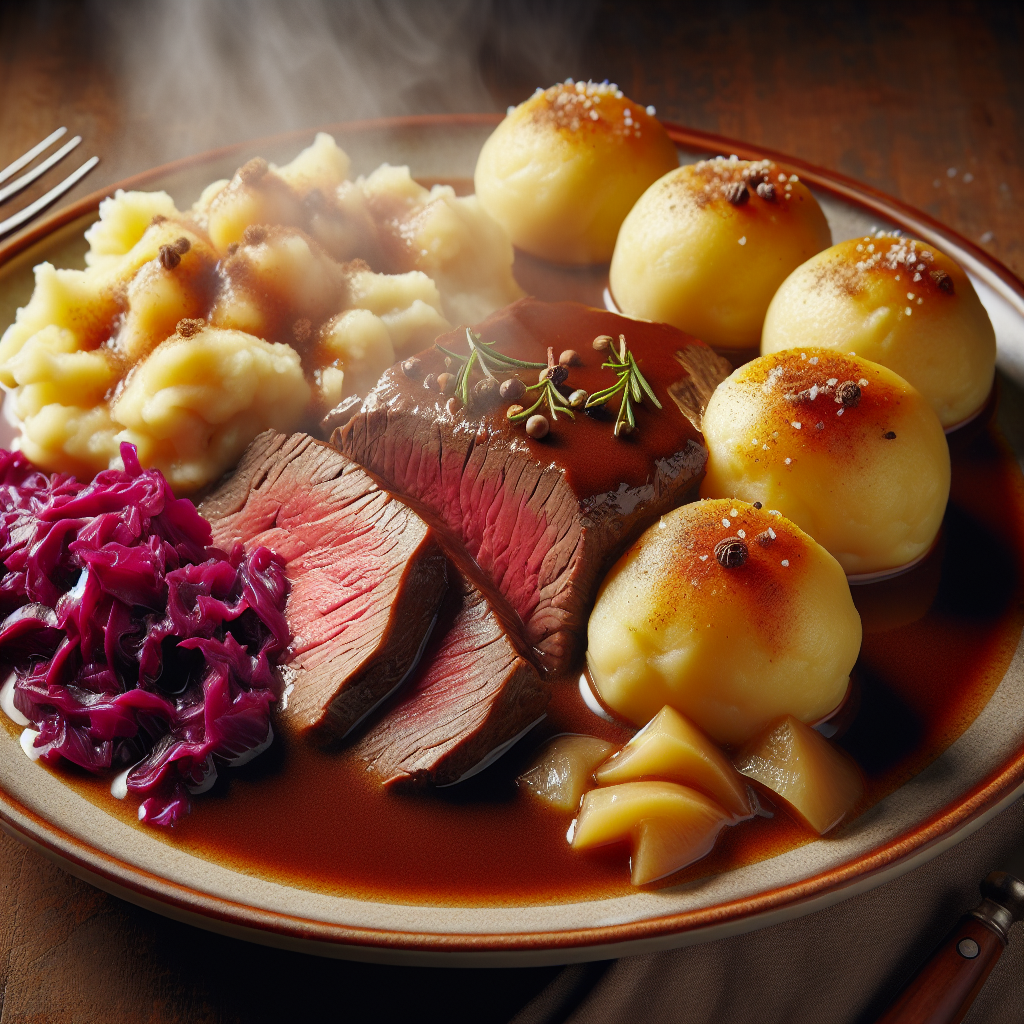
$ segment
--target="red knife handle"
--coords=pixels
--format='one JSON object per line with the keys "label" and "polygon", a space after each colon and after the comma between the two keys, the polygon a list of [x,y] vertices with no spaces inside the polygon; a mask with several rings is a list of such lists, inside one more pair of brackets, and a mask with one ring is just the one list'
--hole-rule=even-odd
{"label": "red knife handle", "polygon": [[1002,953],[1004,944],[999,935],[973,916],[965,915],[947,935],[926,964],[885,1014],[879,1019],[878,1024],[959,1024]]}

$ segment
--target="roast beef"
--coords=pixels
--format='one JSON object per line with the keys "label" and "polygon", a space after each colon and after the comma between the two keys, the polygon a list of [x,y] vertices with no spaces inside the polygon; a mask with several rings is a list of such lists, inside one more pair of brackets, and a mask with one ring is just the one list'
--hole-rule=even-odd
{"label": "roast beef", "polygon": [[269,547],[284,557],[290,588],[286,612],[293,639],[284,671],[289,685],[279,713],[285,725],[321,744],[341,737],[399,684],[415,663],[428,636],[446,588],[446,560],[434,531],[413,510],[381,488],[361,469],[331,447],[301,433],[287,436],[268,431],[253,440],[235,473],[200,508],[213,527],[214,544],[228,548],[236,541]]}
{"label": "roast beef", "polygon": [[[598,582],[616,555],[658,516],[680,503],[703,472],[707,454],[699,431],[681,410],[699,414],[715,385],[730,372],[728,365],[700,342],[666,325],[637,321],[575,303],[548,303],[526,298],[492,315],[476,328],[483,341],[518,359],[544,362],[550,346],[556,360],[563,350],[575,350],[582,365],[571,366],[563,393],[579,388],[593,393],[616,382],[615,372],[601,366],[606,356],[591,346],[597,335],[625,336],[629,349],[663,407],[659,410],[647,399],[637,413],[637,431],[627,436],[613,436],[617,395],[605,410],[558,417],[545,439],[535,440],[505,418],[508,400],[484,410],[423,385],[447,370],[444,353],[435,348],[422,352],[408,372],[400,363],[385,373],[356,415],[334,433],[332,442],[392,490],[429,508],[452,530],[525,624],[525,637],[542,669],[558,672],[571,668],[583,646],[586,617]],[[437,340],[439,345],[459,354],[469,353],[464,327]],[[537,369],[519,371],[525,385],[537,382]]]}
{"label": "roast beef", "polygon": [[486,595],[466,574],[452,565],[449,572],[449,589],[423,659],[407,684],[397,693],[393,704],[359,741],[354,749],[388,785],[452,784],[484,767],[541,717],[548,702],[549,688],[517,646],[515,623],[510,620],[499,595]]}

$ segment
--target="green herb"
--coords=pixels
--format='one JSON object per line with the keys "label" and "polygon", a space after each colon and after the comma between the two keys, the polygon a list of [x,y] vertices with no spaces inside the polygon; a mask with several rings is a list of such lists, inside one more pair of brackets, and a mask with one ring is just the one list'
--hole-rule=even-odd
{"label": "green herb", "polygon": [[619,353],[615,352],[614,346],[609,348],[609,358],[601,366],[617,371],[618,377],[616,384],[591,395],[586,403],[586,409],[602,405],[621,390],[622,396],[614,427],[615,436],[630,432],[636,428],[636,424],[633,403],[642,404],[646,394],[658,409],[662,408],[652,389],[640,371],[632,354],[628,351],[624,335],[619,335]]}
{"label": "green herb", "polygon": [[509,417],[510,422],[520,422],[528,418],[540,407],[542,403],[547,402],[553,420],[557,420],[559,412],[563,412],[571,419],[575,419],[569,400],[562,395],[558,388],[558,384],[565,379],[565,372],[563,367],[555,367],[556,370],[562,370],[564,375],[560,376],[546,376],[536,384],[527,387],[525,391],[540,391],[537,400],[528,408],[524,408],[521,412]]}
{"label": "green herb", "polygon": [[493,370],[543,369],[546,364],[541,362],[528,362],[509,356],[494,349],[495,342],[488,343],[482,342],[481,337],[467,328],[466,335],[470,352],[468,356],[462,356],[436,343],[434,347],[459,364],[455,392],[464,405],[470,405],[470,379],[473,368],[478,362],[485,376],[494,378]]}

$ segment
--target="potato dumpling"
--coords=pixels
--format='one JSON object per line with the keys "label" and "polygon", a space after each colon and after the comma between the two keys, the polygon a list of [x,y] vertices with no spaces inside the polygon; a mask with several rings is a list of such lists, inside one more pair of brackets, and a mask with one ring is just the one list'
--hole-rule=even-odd
{"label": "potato dumpling", "polygon": [[596,689],[609,708],[640,726],[648,722],[668,704],[719,743],[731,745],[743,743],[783,713],[814,723],[842,702],[861,643],[861,624],[842,568],[820,545],[783,517],[740,501],[708,500],[685,505],[662,517],[623,555],[604,580],[588,625],[588,663]]}
{"label": "potato dumpling", "polygon": [[634,203],[651,184],[679,164],[675,147],[658,121],[640,105],[626,98],[616,86],[570,81],[536,93],[513,110],[484,143],[475,170],[475,191],[484,209],[505,229],[515,246],[541,259],[570,264],[602,263],[610,260],[619,228]]}
{"label": "potato dumpling", "polygon": [[658,781],[639,781],[589,791],[583,798],[583,805],[570,833],[573,848],[587,849],[625,840],[632,841],[631,880],[634,885],[647,884],[681,869],[710,852],[722,828],[733,822],[732,816],[715,802],[697,791],[675,783]]}
{"label": "potato dumpling", "polygon": [[736,758],[736,769],[744,775],[759,782],[783,800],[791,814],[819,834],[827,832],[849,814],[864,795],[864,781],[859,768],[852,758],[813,729],[790,716],[785,716],[747,744]]}
{"label": "potato dumpling", "polygon": [[882,233],[842,242],[804,262],[783,282],[768,308],[760,350],[765,354],[799,346],[817,346],[855,354],[888,367],[909,382],[929,401],[946,429],[976,414],[986,400],[994,379],[996,344],[993,326],[969,279],[959,265],[929,244]]}
{"label": "potato dumpling", "polygon": [[615,750],[614,744],[593,736],[574,734],[564,734],[555,737],[544,746],[529,769],[518,777],[517,783],[533,796],[558,810],[573,813],[579,808],[584,791],[594,785],[593,770]]}
{"label": "potato dumpling", "polygon": [[601,786],[650,778],[679,782],[703,791],[739,818],[749,815],[751,810],[745,784],[719,747],[673,707],[666,706],[632,739],[619,751],[600,766],[594,775]]}
{"label": "potato dumpling", "polygon": [[820,206],[804,184],[769,160],[751,162],[720,158],[678,168],[651,185],[626,217],[618,236],[610,270],[610,290],[618,307],[627,315],[671,324],[714,346],[728,349],[758,346],[767,308],[777,288],[795,268],[832,243],[830,230]]}
{"label": "potato dumpling", "polygon": [[190,326],[187,337],[176,335],[159,345],[135,370],[111,409],[112,419],[125,426],[116,439],[136,444],[142,464],[160,469],[176,493],[192,491],[207,484],[235,465],[248,443],[266,428],[289,433],[299,425],[310,401],[310,389],[304,377],[298,353],[287,345],[270,343],[238,331],[206,327],[193,332]]}
{"label": "potato dumpling", "polygon": [[950,486],[950,456],[941,425],[929,403],[907,382],[887,368],[856,356],[810,347],[759,357],[735,371],[712,395],[702,421],[709,456],[701,493],[705,497],[736,497],[777,509],[818,541],[853,575],[881,572],[906,565],[926,553],[934,541],[942,521]]}

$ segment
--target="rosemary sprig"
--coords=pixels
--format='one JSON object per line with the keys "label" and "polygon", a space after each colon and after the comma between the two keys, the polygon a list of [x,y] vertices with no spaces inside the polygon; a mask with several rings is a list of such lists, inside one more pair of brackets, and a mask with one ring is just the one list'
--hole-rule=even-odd
{"label": "rosemary sprig", "polygon": [[619,335],[619,353],[611,346],[608,360],[602,364],[603,368],[614,369],[618,376],[615,384],[591,395],[586,402],[586,409],[602,405],[621,391],[622,396],[614,427],[615,436],[630,432],[636,428],[636,424],[633,403],[642,404],[645,394],[659,410],[663,407],[639,369],[631,352],[628,351],[624,335]]}
{"label": "rosemary sprig", "polygon": [[468,356],[463,356],[435,342],[435,348],[459,364],[455,392],[464,405],[469,405],[470,378],[474,365],[479,364],[485,376],[494,378],[493,370],[543,369],[547,364],[542,362],[530,362],[517,359],[494,349],[495,342],[486,343],[482,341],[481,336],[466,328],[466,336],[470,352]]}
{"label": "rosemary sprig", "polygon": [[546,376],[535,385],[526,387],[526,391],[540,391],[537,399],[531,406],[514,415],[509,417],[510,422],[516,423],[528,419],[546,400],[553,420],[557,420],[559,412],[563,412],[574,420],[575,416],[568,399],[564,397],[558,389],[557,382],[553,377]]}

